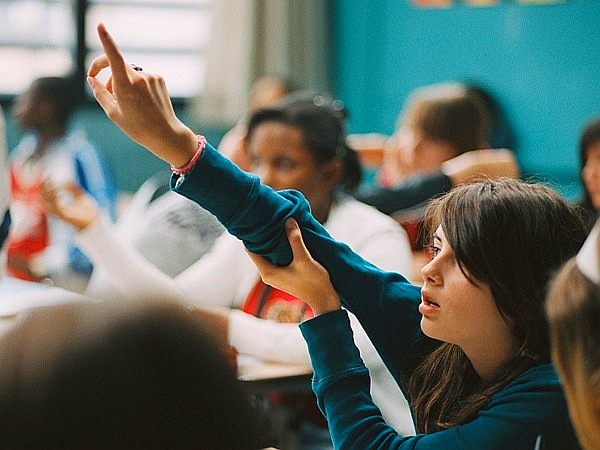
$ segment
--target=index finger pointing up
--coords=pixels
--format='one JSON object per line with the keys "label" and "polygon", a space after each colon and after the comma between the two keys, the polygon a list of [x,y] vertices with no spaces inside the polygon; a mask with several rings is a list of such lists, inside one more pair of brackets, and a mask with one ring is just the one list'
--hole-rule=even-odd
{"label": "index finger pointing up", "polygon": [[126,64],[122,55],[112,37],[105,28],[104,24],[100,23],[97,27],[97,31],[102,45],[110,66],[111,68],[113,83],[117,84],[128,79]]}

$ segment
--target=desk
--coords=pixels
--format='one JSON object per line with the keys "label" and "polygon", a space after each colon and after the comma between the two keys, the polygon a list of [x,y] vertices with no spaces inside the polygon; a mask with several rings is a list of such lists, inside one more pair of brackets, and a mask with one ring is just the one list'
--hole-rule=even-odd
{"label": "desk", "polygon": [[238,378],[247,385],[253,391],[257,393],[264,393],[272,391],[276,391],[280,392],[287,391],[311,391],[311,382],[313,371],[311,366],[302,364],[278,363],[263,360],[247,355],[238,355]]}
{"label": "desk", "polygon": [[11,278],[5,278],[0,280],[0,334],[6,331],[17,322],[19,314],[31,309],[62,304],[72,302],[77,302],[90,301],[90,299],[80,294],[75,293],[59,288],[47,286],[43,284],[19,280]]}
{"label": "desk", "polygon": [[297,407],[289,403],[283,404],[272,403],[271,394],[278,393],[293,393],[312,394],[311,382],[313,371],[311,365],[303,364],[277,363],[263,360],[247,355],[238,355],[238,378],[247,388],[257,407],[261,408],[265,415],[270,421],[270,428],[277,448],[300,448],[299,443],[302,438],[301,433],[298,428],[298,417],[303,411],[301,402]]}

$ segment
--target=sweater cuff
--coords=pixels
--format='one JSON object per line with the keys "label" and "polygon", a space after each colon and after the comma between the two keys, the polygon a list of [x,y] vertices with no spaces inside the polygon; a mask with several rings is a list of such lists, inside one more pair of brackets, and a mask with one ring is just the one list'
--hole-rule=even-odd
{"label": "sweater cuff", "polygon": [[353,339],[353,335],[347,311],[343,310],[336,310],[316,317],[300,324],[300,328],[308,346],[314,373],[314,382],[321,380],[364,365]]}

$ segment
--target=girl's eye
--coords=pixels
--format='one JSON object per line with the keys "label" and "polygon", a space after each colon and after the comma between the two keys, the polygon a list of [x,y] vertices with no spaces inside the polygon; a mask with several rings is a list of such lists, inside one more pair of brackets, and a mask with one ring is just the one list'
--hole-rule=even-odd
{"label": "girl's eye", "polygon": [[434,258],[440,253],[441,249],[440,248],[434,245],[431,245],[427,247],[432,260]]}
{"label": "girl's eye", "polygon": [[281,170],[289,170],[293,169],[295,165],[294,162],[288,159],[278,159],[276,163],[277,168]]}

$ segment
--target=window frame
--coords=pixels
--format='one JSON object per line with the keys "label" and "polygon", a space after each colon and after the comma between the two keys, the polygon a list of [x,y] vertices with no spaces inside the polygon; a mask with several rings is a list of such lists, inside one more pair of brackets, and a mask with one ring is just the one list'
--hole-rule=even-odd
{"label": "window frame", "polygon": [[[88,59],[96,49],[89,48],[86,41],[88,30],[87,18],[89,9],[96,4],[102,5],[117,6],[152,7],[185,8],[194,3],[189,1],[149,0],[134,0],[130,2],[124,2],[116,0],[70,0],[72,11],[72,25],[74,29],[74,40],[69,49],[72,61],[72,69],[71,74],[76,78],[76,93],[79,104],[96,103],[85,83]],[[15,93],[0,93],[0,103],[4,106],[12,103],[19,94]],[[193,99],[194,93],[187,96],[172,95],[172,102],[176,105],[182,105]],[[206,48],[199,47],[200,52],[206,52]],[[204,6],[211,8],[210,1]],[[196,5],[202,7],[201,1]]]}

